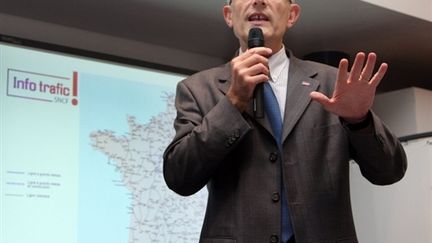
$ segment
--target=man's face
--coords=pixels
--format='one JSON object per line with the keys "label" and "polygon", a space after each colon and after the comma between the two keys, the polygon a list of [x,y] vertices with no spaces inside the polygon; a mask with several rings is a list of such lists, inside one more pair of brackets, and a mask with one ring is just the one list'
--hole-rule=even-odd
{"label": "man's face", "polygon": [[289,0],[233,0],[231,4],[224,6],[224,17],[226,22],[229,27],[233,28],[235,34],[240,41],[242,47],[246,46],[248,34],[249,30],[253,27],[258,27],[262,29],[265,37],[266,46],[272,47],[268,45],[281,45],[285,31],[289,28],[293,26],[298,17],[301,8],[296,4],[291,4]]}

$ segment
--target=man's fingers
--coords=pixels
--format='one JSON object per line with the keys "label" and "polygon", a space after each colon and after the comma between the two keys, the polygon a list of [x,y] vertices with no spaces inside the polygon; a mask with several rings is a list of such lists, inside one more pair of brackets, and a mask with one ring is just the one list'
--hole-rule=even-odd
{"label": "man's fingers", "polygon": [[252,77],[259,76],[261,80],[263,77],[265,81],[269,79],[269,74],[270,72],[268,68],[262,64],[257,64],[253,66],[242,70],[245,73],[241,74],[245,77]]}
{"label": "man's fingers", "polygon": [[251,67],[258,64],[261,64],[267,67],[268,67],[268,57],[263,54],[271,53],[271,49],[266,48],[262,47],[257,47],[259,48],[254,48],[249,50],[241,55],[236,57],[231,61],[231,65],[234,72],[237,73],[241,72],[243,70]]}
{"label": "man's fingers", "polygon": [[326,108],[330,105],[330,99],[325,95],[319,92],[314,91],[310,93],[310,97],[314,100],[318,102]]}
{"label": "man's fingers", "polygon": [[369,82],[372,76],[373,71],[376,63],[376,54],[374,53],[370,53],[368,56],[365,67],[364,67],[360,77],[359,76],[359,81],[368,82]]}
{"label": "man's fingers", "polygon": [[233,59],[234,60],[242,61],[256,54],[267,58],[271,55],[272,51],[270,48],[262,47],[254,47],[256,48],[249,49],[245,52],[238,56]]}
{"label": "man's fingers", "polygon": [[263,57],[258,55],[259,56],[250,57],[250,58],[243,61],[235,61],[233,60],[231,64],[232,65],[233,77],[241,77],[245,78],[245,77],[259,74],[264,73],[262,74],[269,75],[268,60]]}
{"label": "man's fingers", "polygon": [[264,56],[268,58],[272,53],[272,49],[265,47],[257,47],[249,49],[248,49],[247,53],[248,52],[252,54],[258,54]]}
{"label": "man's fingers", "polygon": [[346,84],[346,82],[348,78],[348,60],[346,59],[342,59],[339,64],[339,66],[337,76],[337,82],[340,84]]}
{"label": "man's fingers", "polygon": [[365,54],[362,52],[357,53],[357,54],[351,69],[350,74],[350,79],[348,80],[355,81],[359,80],[364,63],[365,59]]}
{"label": "man's fingers", "polygon": [[388,65],[386,63],[382,63],[376,74],[374,76],[369,83],[376,88],[379,84],[383,78],[388,69]]}
{"label": "man's fingers", "polygon": [[248,57],[247,58],[239,59],[233,59],[231,63],[233,68],[241,69],[250,67],[256,64],[261,63],[266,66],[268,66],[268,59],[260,55],[248,55]]}

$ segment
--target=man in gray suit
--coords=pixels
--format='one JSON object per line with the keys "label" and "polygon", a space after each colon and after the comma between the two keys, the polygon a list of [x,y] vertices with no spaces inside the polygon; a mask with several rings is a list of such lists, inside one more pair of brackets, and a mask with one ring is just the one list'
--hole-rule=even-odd
{"label": "man in gray suit", "polygon": [[[209,192],[208,204],[200,238],[201,243],[250,243],[259,242],[334,243],[338,242],[355,243],[357,239],[352,217],[349,187],[349,160],[353,158],[357,162],[364,177],[374,184],[383,185],[394,183],[403,177],[407,166],[406,156],[400,143],[371,110],[376,88],[387,70],[387,64],[381,64],[377,72],[373,74],[376,58],[375,54],[358,53],[349,73],[347,60],[341,60],[338,69],[321,64],[299,60],[286,50],[282,42],[285,31],[294,25],[300,14],[300,6],[289,0],[233,0],[223,7],[225,21],[239,40],[240,48],[239,53],[230,63],[192,75],[178,84],[176,100],[177,116],[174,124],[177,134],[164,153],[164,176],[168,187],[183,196],[194,194],[206,185]],[[264,117],[255,117],[252,106],[253,92],[257,83],[264,83],[275,104],[265,100],[266,108]],[[264,33],[265,47],[247,48],[248,31],[253,27],[260,27]],[[279,118],[280,128],[275,128]]]}

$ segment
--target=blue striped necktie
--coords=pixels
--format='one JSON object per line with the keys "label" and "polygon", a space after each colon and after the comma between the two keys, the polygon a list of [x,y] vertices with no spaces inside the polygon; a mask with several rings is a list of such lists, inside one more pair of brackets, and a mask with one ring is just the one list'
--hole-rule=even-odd
{"label": "blue striped necktie", "polygon": [[[278,102],[274,93],[269,83],[265,81],[263,94],[264,99],[264,108],[267,115],[273,131],[279,150],[279,154],[282,155],[282,144],[281,140],[282,136],[282,130],[283,124]],[[286,198],[284,187],[282,173],[282,160],[280,164],[281,168],[280,182],[281,186],[281,231],[282,233],[281,238],[282,242],[286,242],[290,239],[293,234],[292,228],[287,201],[287,196]]]}

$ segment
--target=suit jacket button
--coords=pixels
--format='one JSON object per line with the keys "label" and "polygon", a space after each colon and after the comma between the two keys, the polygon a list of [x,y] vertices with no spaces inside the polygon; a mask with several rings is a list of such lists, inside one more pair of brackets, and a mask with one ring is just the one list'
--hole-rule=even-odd
{"label": "suit jacket button", "polygon": [[273,163],[277,161],[278,159],[278,154],[276,153],[270,153],[269,158],[269,160]]}
{"label": "suit jacket button", "polygon": [[228,140],[225,144],[226,149],[227,148],[231,147],[232,143],[231,145]]}
{"label": "suit jacket button", "polygon": [[240,138],[240,129],[236,129],[233,135],[234,135],[235,138]]}
{"label": "suit jacket button", "polygon": [[273,243],[278,243],[279,241],[279,239],[277,235],[272,235],[270,238],[270,242]]}
{"label": "suit jacket button", "polygon": [[280,194],[278,193],[273,193],[271,198],[274,203],[279,202],[280,198]]}

